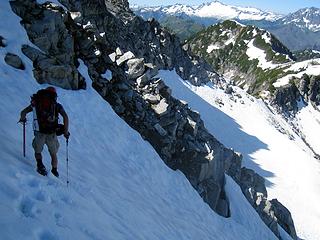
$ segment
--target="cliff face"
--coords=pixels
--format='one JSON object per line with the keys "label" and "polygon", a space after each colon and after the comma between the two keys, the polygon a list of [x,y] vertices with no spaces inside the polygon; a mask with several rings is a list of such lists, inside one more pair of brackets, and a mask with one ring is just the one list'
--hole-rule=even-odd
{"label": "cliff face", "polygon": [[[25,28],[30,39],[39,49],[26,45],[22,47],[23,51],[34,63],[34,75],[39,83],[46,82],[70,89],[85,88],[84,78],[77,72],[78,58],[82,59],[86,65],[94,87],[100,95],[110,103],[116,113],[120,116],[146,140],[152,145],[167,165],[173,169],[182,171],[192,185],[213,210],[225,217],[230,216],[228,197],[224,192],[225,173],[229,174],[239,185],[249,201],[276,236],[280,237],[277,223],[290,226],[288,231],[292,237],[296,238],[293,222],[289,212],[284,206],[268,201],[264,180],[250,169],[241,168],[241,155],[226,148],[207,131],[198,113],[191,110],[186,103],[171,96],[171,91],[157,75],[159,69],[174,69],[183,79],[187,79],[196,86],[209,81],[216,83],[223,81],[204,61],[191,55],[182,49],[177,39],[165,30],[154,20],[144,21],[131,12],[126,1],[74,1],[60,0],[64,7],[48,3],[38,4],[33,0],[17,0],[11,2],[12,10],[22,18],[22,24]],[[277,213],[284,213],[286,217],[278,218]]]}

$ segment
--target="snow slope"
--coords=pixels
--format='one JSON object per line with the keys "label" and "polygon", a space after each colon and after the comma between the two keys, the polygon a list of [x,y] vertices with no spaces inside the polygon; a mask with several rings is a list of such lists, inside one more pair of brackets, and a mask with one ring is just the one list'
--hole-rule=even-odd
{"label": "snow slope", "polygon": [[[221,217],[214,213],[191,186],[182,173],[173,171],[167,168],[151,146],[117,116],[110,107],[91,87],[81,91],[69,91],[58,89],[58,101],[63,104],[69,116],[71,124],[70,128],[71,136],[69,146],[69,154],[70,186],[66,187],[66,148],[63,137],[60,141],[59,161],[60,180],[51,175],[44,177],[36,173],[31,144],[32,136],[31,115],[28,116],[27,133],[27,158],[22,158],[22,128],[17,122],[20,110],[29,103],[29,98],[36,90],[46,86],[39,86],[32,77],[32,64],[20,51],[21,43],[28,43],[25,33],[19,23],[19,19],[11,12],[8,1],[0,1],[1,16],[0,23],[1,35],[6,38],[7,48],[0,48],[0,94],[2,99],[0,103],[0,174],[1,178],[0,193],[0,225],[1,239],[34,239],[39,240],[80,239],[178,239],[226,239],[230,240],[249,239],[276,239],[271,231],[265,226],[246,200],[238,187],[231,179],[227,177],[226,192],[229,197],[232,217],[228,219]],[[3,59],[7,51],[18,54],[27,66],[25,71],[16,70],[6,65]],[[90,81],[82,63],[79,69],[86,78],[90,87]],[[49,168],[49,155],[44,151],[44,163]],[[284,239],[288,238],[284,233]]]}
{"label": "snow slope", "polygon": [[[225,145],[243,154],[245,166],[253,169],[266,179],[266,183],[270,200],[275,197],[284,204],[291,212],[297,231],[298,236],[303,239],[314,240],[320,239],[320,210],[318,202],[320,198],[320,161],[314,158],[312,153],[302,140],[291,129],[290,125],[280,116],[272,113],[268,107],[260,100],[255,99],[240,89],[234,87],[235,92],[231,98],[221,90],[209,85],[195,87],[180,79],[174,71],[163,71],[159,74],[173,90],[173,95],[188,102],[190,107],[200,112],[207,129]],[[319,140],[320,124],[318,111],[309,106],[300,110],[296,123],[311,146],[320,154]]]}
{"label": "snow slope", "polygon": [[294,63],[286,69],[283,71],[288,72],[294,71],[293,72],[295,73],[291,73],[279,79],[274,83],[272,84],[276,87],[279,87],[285,85],[289,83],[291,78],[295,77],[298,78],[302,78],[303,74],[305,74],[313,76],[318,76],[320,71],[320,60],[319,58],[317,59],[307,60],[299,62]]}

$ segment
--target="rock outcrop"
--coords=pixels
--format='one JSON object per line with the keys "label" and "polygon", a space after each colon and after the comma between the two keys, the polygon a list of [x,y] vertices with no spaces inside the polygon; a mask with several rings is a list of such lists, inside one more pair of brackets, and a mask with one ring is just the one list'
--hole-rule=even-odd
{"label": "rock outcrop", "polygon": [[[99,76],[94,79],[93,86],[111,105],[117,114],[123,118],[128,124],[140,133],[143,138],[149,141],[167,165],[174,170],[178,169],[183,172],[193,186],[213,210],[224,216],[229,216],[229,204],[224,189],[225,176],[224,175],[225,169],[237,162],[240,167],[241,163],[241,156],[226,148],[207,132],[201,119],[198,113],[191,110],[186,103],[172,97],[171,91],[164,83],[161,79],[155,77],[156,71],[149,68],[151,64],[146,63],[140,58],[134,58],[127,60],[123,67],[119,67],[116,63],[108,65],[112,71],[112,78],[108,83]],[[132,79],[132,73],[137,77]]]}
{"label": "rock outcrop", "polygon": [[[240,186],[246,197],[275,235],[279,236],[276,217],[271,202],[267,201],[267,195],[263,179],[251,170],[241,167],[242,155],[226,148],[211,135],[205,128],[199,114],[189,108],[187,103],[172,97],[171,91],[162,80],[156,77],[159,69],[174,69],[184,79],[190,80],[192,84],[197,85],[210,81],[214,83],[221,81],[220,77],[200,58],[192,56],[181,48],[178,40],[161,27],[154,19],[144,21],[129,11],[127,0],[99,0],[95,1],[75,0],[60,0],[67,10],[49,3],[38,4],[33,0],[16,0],[11,3],[12,8],[23,20],[23,25],[26,29],[30,39],[40,50],[26,45],[22,47],[22,52],[33,61],[35,67],[34,74],[38,82],[47,82],[73,89],[84,87],[84,80],[77,71],[77,58],[81,58],[88,68],[89,75],[93,82],[93,86],[100,95],[109,102],[116,113],[121,117],[133,128],[140,133],[143,138],[150,143],[169,167],[182,172],[204,200],[212,209],[221,215],[227,217],[231,215],[229,207],[228,197],[224,191],[225,173],[229,174]],[[55,67],[60,68],[59,78],[52,74],[56,72]],[[56,32],[53,39],[49,39],[47,33]],[[290,230],[293,226],[289,220],[283,224],[288,224]],[[111,72],[112,76],[106,77],[106,72]],[[45,39],[43,43],[39,38]]]}
{"label": "rock outcrop", "polygon": [[7,53],[4,59],[7,64],[17,69],[24,70],[25,68],[25,66],[21,59],[18,55],[10,53]]}
{"label": "rock outcrop", "polygon": [[294,115],[298,110],[298,102],[303,101],[306,103],[311,102],[309,103],[313,104],[317,106],[320,105],[320,76],[309,76],[305,74],[300,78],[302,79],[295,78],[291,80],[289,84],[279,87],[275,92],[271,100],[271,104],[277,108],[279,112],[284,113],[287,115]]}
{"label": "rock outcrop", "polygon": [[275,106],[279,109],[280,112],[287,113],[294,113],[298,111],[298,102],[301,98],[300,92],[299,91],[295,84],[291,83],[289,84],[284,86],[277,89],[274,94],[272,101],[271,99],[271,104]]}
{"label": "rock outcrop", "polygon": [[310,80],[309,90],[308,94],[309,96],[309,100],[317,105],[317,106],[320,105],[320,76],[312,76]]}
{"label": "rock outcrop", "polygon": [[269,202],[271,202],[273,211],[277,219],[280,226],[294,239],[298,239],[292,218],[291,214],[287,208],[280,203],[277,199],[274,199]]}
{"label": "rock outcrop", "polygon": [[10,1],[11,8],[16,14],[22,18],[21,24],[23,25],[27,32],[30,41],[36,45],[39,49],[34,48],[30,46],[23,46],[23,53],[33,61],[34,69],[33,71],[35,79],[40,83],[47,83],[54,84],[67,89],[78,89],[85,88],[85,81],[77,69],[77,60],[75,53],[73,38],[71,33],[69,33],[65,25],[68,17],[63,8],[51,3],[38,4],[33,0],[18,0],[14,1]]}
{"label": "rock outcrop", "polygon": [[320,106],[320,75],[318,76],[310,76],[306,74],[304,74],[301,79],[297,79],[298,82],[299,80],[299,90],[301,94],[306,102],[310,101],[312,103],[318,106],[319,104]]}

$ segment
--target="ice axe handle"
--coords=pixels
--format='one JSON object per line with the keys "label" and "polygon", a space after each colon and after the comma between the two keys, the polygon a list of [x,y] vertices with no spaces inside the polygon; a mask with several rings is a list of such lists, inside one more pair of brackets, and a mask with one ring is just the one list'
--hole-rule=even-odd
{"label": "ice axe handle", "polygon": [[26,157],[26,123],[24,120],[23,125],[23,156]]}

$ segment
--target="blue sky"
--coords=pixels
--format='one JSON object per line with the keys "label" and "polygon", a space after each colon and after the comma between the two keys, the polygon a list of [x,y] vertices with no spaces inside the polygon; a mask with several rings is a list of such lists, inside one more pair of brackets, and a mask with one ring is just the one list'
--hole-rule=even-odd
{"label": "blue sky", "polygon": [[[270,10],[274,12],[281,13],[286,13],[293,12],[297,10],[302,8],[314,6],[315,7],[320,8],[320,0],[255,0],[257,1],[251,0],[221,0],[220,2],[227,4],[239,6],[250,6],[262,9],[263,10]],[[171,5],[177,3],[185,4],[190,5],[198,5],[205,2],[210,2],[210,0],[151,0],[153,1],[147,0],[129,0],[129,4],[134,4],[151,6],[166,5]]]}

